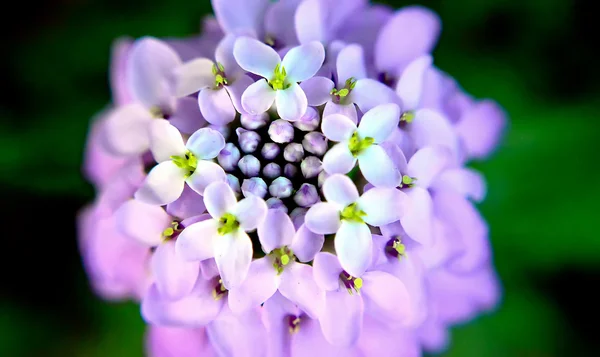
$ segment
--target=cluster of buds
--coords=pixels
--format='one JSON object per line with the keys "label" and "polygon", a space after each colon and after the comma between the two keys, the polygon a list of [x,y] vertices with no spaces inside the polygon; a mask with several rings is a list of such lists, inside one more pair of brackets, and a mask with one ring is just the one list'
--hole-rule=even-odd
{"label": "cluster of buds", "polygon": [[79,215],[80,247],[92,286],[104,299],[132,299],[141,302],[141,314],[149,326],[147,350],[151,356],[420,356],[423,351],[439,351],[448,344],[448,328],[496,305],[500,292],[491,261],[488,228],[474,205],[486,196],[484,178],[466,165],[472,160],[486,158],[498,144],[506,120],[503,111],[493,101],[473,99],[432,62],[431,52],[440,33],[439,18],[429,10],[415,5],[397,11],[362,0],[212,0],[215,17],[206,18],[201,36],[178,40],[147,37],[115,43],[111,72],[114,105],[94,121],[88,140],[84,171],[97,190],[97,199]]}

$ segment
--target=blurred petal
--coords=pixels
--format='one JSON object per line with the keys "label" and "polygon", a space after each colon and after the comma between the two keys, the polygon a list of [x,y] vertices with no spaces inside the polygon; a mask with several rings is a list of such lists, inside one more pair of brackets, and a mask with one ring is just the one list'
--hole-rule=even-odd
{"label": "blurred petal", "polygon": [[466,148],[469,157],[480,159],[484,158],[490,154],[497,146],[501,138],[507,124],[507,115],[497,103],[489,100],[485,100],[477,104],[471,109],[461,116],[461,118],[455,128],[458,134]]}
{"label": "blurred petal", "polygon": [[362,330],[363,316],[364,308],[362,298],[356,294],[351,295],[344,289],[339,291],[330,291],[326,293],[324,312],[320,318],[320,322],[323,334],[330,343],[337,346],[348,346],[353,344],[358,338]]}
{"label": "blurred petal", "polygon": [[273,76],[275,68],[281,61],[280,57],[274,49],[263,43],[255,39],[248,37],[239,37],[234,44],[234,56],[239,65],[246,71],[259,75],[265,78],[269,79]]}
{"label": "blurred petal", "polygon": [[176,254],[175,242],[171,240],[160,244],[154,252],[152,258],[152,272],[155,279],[155,284],[161,295],[170,300],[177,300],[184,297],[191,292],[200,273],[200,263],[197,261],[192,261],[183,260],[181,256]]}
{"label": "blurred petal", "polygon": [[321,128],[324,135],[330,140],[340,142],[344,142],[350,139],[354,133],[357,129],[356,124],[349,118],[341,114],[332,114],[323,118]]}
{"label": "blurred petal", "polygon": [[400,174],[383,148],[378,145],[372,145],[359,154],[358,159],[359,168],[366,180],[375,186],[382,187],[397,187],[400,181]]}
{"label": "blurred petal", "polygon": [[200,215],[206,212],[206,207],[205,207],[203,198],[199,194],[192,190],[189,186],[185,186],[183,191],[180,197],[175,201],[167,205],[166,210],[169,214],[180,219],[184,219]]}
{"label": "blurred petal", "polygon": [[360,209],[364,211],[367,215],[363,218],[367,223],[373,226],[380,226],[388,224],[398,220],[399,218],[408,213],[407,204],[407,197],[403,192],[395,188],[384,188],[374,187],[363,194],[357,202]]}
{"label": "blurred petal", "polygon": [[343,269],[351,275],[359,278],[366,270],[371,262],[372,250],[372,238],[370,230],[366,224],[346,221],[343,221],[336,235],[334,242],[335,250]]}
{"label": "blurred petal", "polygon": [[313,269],[310,265],[299,263],[292,263],[284,268],[281,278],[281,282],[279,288],[280,293],[287,298],[298,305],[298,307],[304,311],[313,318],[317,318],[322,312],[324,305],[325,292],[316,284],[313,275]]}
{"label": "blurred petal", "polygon": [[322,250],[324,242],[324,235],[314,233],[307,228],[305,224],[302,224],[297,231],[290,246],[291,249],[300,262],[308,262],[314,259],[315,255]]}
{"label": "blurred petal", "polygon": [[336,68],[337,66],[337,81],[339,87],[343,87],[346,80],[353,78],[357,80],[367,77],[362,46],[356,44],[352,44],[345,47],[339,53],[337,57]]}
{"label": "blurred petal", "polygon": [[221,64],[224,68],[226,74],[229,78],[231,75],[229,74],[237,72],[242,70],[237,63],[233,54],[233,50],[237,36],[233,34],[226,34],[219,42],[215,50],[215,58],[216,62]]}
{"label": "blurred petal", "polygon": [[184,97],[197,92],[201,89],[211,87],[215,85],[215,76],[212,72],[214,63],[210,59],[204,58],[198,58],[185,63],[174,70],[176,85],[175,95],[179,97]]}
{"label": "blurred petal", "polygon": [[217,164],[211,161],[199,160],[195,171],[186,181],[189,186],[196,192],[202,195],[204,195],[206,189],[211,183],[225,181],[227,177],[223,169]]}
{"label": "blurred petal", "polygon": [[415,117],[410,125],[409,131],[414,141],[416,148],[419,149],[428,146],[434,146],[438,145],[447,147],[453,154],[457,154],[457,137],[451,123],[446,117],[435,111],[430,109],[421,109],[415,112]]}
{"label": "blurred petal", "polygon": [[276,209],[269,209],[264,219],[258,226],[258,236],[264,252],[268,254],[275,249],[278,248],[290,245],[294,239],[295,231],[294,225],[288,215],[283,211]]}
{"label": "blurred petal", "polygon": [[410,63],[403,72],[398,81],[396,88],[396,92],[402,100],[404,111],[412,111],[418,108],[419,106],[424,85],[424,77],[426,72],[431,66],[433,61],[431,55],[424,55],[417,58]]}
{"label": "blurred petal", "polygon": [[237,34],[242,33],[252,33],[256,36],[260,36],[259,30],[262,30],[264,14],[270,3],[270,0],[211,0],[212,7],[220,26],[223,28],[224,32]]}
{"label": "blurred petal", "polygon": [[305,221],[305,225],[313,232],[319,234],[333,234],[338,230],[341,224],[340,217],[340,211],[336,205],[324,202],[319,202],[311,207],[306,214]]}
{"label": "blurred petal", "polygon": [[214,244],[215,261],[218,267],[223,283],[224,287],[230,290],[240,285],[244,280],[248,273],[252,259],[252,243],[250,238],[245,232],[240,229],[232,233],[219,236],[215,239]]}
{"label": "blurred petal", "polygon": [[217,233],[218,224],[216,220],[212,219],[202,221],[192,224],[186,227],[177,238],[176,243],[176,253],[184,259],[190,261],[200,261],[214,257],[214,243],[216,239],[220,239]]}
{"label": "blurred petal", "polygon": [[169,160],[160,163],[150,170],[144,182],[134,195],[136,199],[149,204],[158,205],[164,205],[175,201],[181,194],[183,190],[185,182],[184,176],[185,172],[174,164],[173,161]]}
{"label": "blurred petal", "polygon": [[237,204],[237,200],[234,193],[230,187],[226,182],[218,182],[208,187],[207,187],[204,193],[204,202],[208,212],[213,218],[218,219],[226,213],[232,211]]}
{"label": "blurred petal", "polygon": [[358,126],[358,132],[362,138],[369,137],[373,138],[377,144],[386,140],[392,132],[398,125],[400,116],[400,109],[398,105],[391,103],[389,104],[383,104],[373,108],[364,114]]}
{"label": "blurred petal", "polygon": [[186,144],[186,147],[199,159],[212,159],[216,157],[225,146],[225,140],[219,131],[209,128],[202,128],[191,135]]}
{"label": "blurred petal", "polygon": [[481,173],[472,169],[466,168],[456,168],[445,170],[432,185],[432,190],[452,190],[464,196],[472,199],[476,202],[480,202],[485,198],[486,192],[486,184],[485,179]]}
{"label": "blurred petal", "polygon": [[115,155],[136,155],[144,153],[149,148],[150,142],[148,130],[148,126],[152,121],[151,115],[146,108],[138,104],[130,104],[124,106],[118,107],[110,112],[105,122],[103,129],[103,143],[105,148],[111,153]]}
{"label": "blurred petal", "polygon": [[349,100],[356,104],[360,109],[364,113],[377,106],[382,104],[393,103],[399,103],[400,101],[395,92],[384,84],[368,78],[364,78],[357,81],[354,88],[349,96]]}
{"label": "blurred petal", "polygon": [[405,232],[414,240],[426,246],[432,245],[433,233],[433,210],[431,197],[427,190],[420,187],[413,187],[405,191],[409,201],[408,209],[406,209],[405,213],[400,219]]}
{"label": "blurred petal", "polygon": [[357,159],[351,153],[347,143],[343,142],[335,145],[330,149],[328,150],[323,159],[323,168],[327,173],[332,174],[338,173],[341,174],[345,174],[349,172],[353,169],[356,164]]}
{"label": "blurred petal", "polygon": [[301,118],[307,110],[308,105],[307,98],[302,89],[297,83],[293,83],[286,89],[276,91],[276,98],[277,112],[282,119],[290,121],[295,121]]}
{"label": "blurred petal", "polygon": [[371,271],[364,274],[363,279],[363,287],[361,291],[364,301],[365,312],[371,316],[385,323],[391,324],[405,322],[411,315],[411,305],[409,293],[403,283],[397,278],[390,274],[380,271]]}
{"label": "blurred petal", "polygon": [[359,193],[354,183],[348,176],[340,174],[334,174],[327,178],[322,188],[324,196],[328,202],[334,203],[342,207],[347,206],[355,202],[359,199]]}
{"label": "blurred petal", "polygon": [[227,91],[222,88],[215,89],[209,88],[205,88],[198,94],[198,104],[203,115],[209,123],[216,125],[226,125],[235,119],[236,111],[229,96]]}
{"label": "blurred petal", "polygon": [[162,233],[165,228],[169,227],[172,219],[161,206],[147,204],[137,200],[134,199],[124,202],[115,213],[115,217],[119,231],[128,236],[135,239],[144,244],[150,246],[155,246],[161,243],[163,239]]}
{"label": "blurred petal", "polygon": [[240,224],[240,228],[246,231],[251,231],[257,228],[260,223],[264,221],[268,210],[268,208],[264,200],[254,195],[250,195],[237,203],[232,210],[231,213],[236,216],[237,220]]}
{"label": "blurred petal", "polygon": [[305,44],[314,41],[318,41],[325,42],[327,35],[326,22],[327,10],[322,7],[320,0],[304,0],[298,7],[295,14],[295,27],[297,36],[301,44]]}
{"label": "blurred petal", "polygon": [[319,106],[326,103],[327,101],[331,100],[331,91],[335,86],[333,82],[329,78],[318,76],[306,80],[299,84],[304,92],[307,98],[308,105],[313,106]]}
{"label": "blurred petal", "polygon": [[229,291],[228,302],[230,309],[235,313],[241,313],[252,308],[258,307],[272,296],[277,290],[279,284],[280,278],[272,264],[271,258],[267,257],[263,257],[252,262],[249,269],[246,279],[238,286]]}
{"label": "blurred petal", "polygon": [[321,67],[325,58],[325,51],[323,45],[317,41],[313,41],[293,48],[287,52],[281,63],[287,74],[286,79],[290,82],[301,82],[314,76]]}
{"label": "blurred petal", "polygon": [[149,126],[150,140],[150,148],[154,158],[159,163],[170,160],[171,156],[184,156],[186,152],[186,148],[184,144],[182,136],[178,130],[166,120],[162,119],[156,119],[151,121]]}
{"label": "blurred petal", "polygon": [[195,98],[187,97],[177,99],[176,110],[169,119],[169,123],[175,127],[181,132],[185,134],[190,134],[207,125],[207,123],[201,113],[198,104],[198,102]]}
{"label": "blurred petal", "polygon": [[451,159],[451,154],[447,148],[440,146],[436,146],[434,147],[426,147],[419,150],[413,155],[408,164],[407,174],[416,179],[415,184],[423,188],[427,189],[434,180],[439,176],[450,163]]}
{"label": "blurred petal", "polygon": [[242,105],[245,111],[251,114],[257,115],[265,112],[272,106],[276,96],[276,91],[271,88],[266,79],[261,79],[252,84],[246,89],[242,95],[241,100]]}

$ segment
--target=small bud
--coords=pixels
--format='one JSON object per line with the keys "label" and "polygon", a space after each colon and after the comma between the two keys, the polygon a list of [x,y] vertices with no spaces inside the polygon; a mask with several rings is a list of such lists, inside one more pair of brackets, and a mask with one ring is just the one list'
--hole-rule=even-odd
{"label": "small bud", "polygon": [[323,156],[326,152],[328,148],[328,141],[326,137],[322,134],[318,132],[311,132],[306,134],[302,142],[304,149],[308,152],[318,156]]}
{"label": "small bud", "polygon": [[285,177],[292,178],[297,174],[298,170],[298,168],[294,165],[289,163],[284,166],[284,175]]}
{"label": "small bud", "polygon": [[244,128],[251,130],[255,130],[262,127],[266,125],[269,120],[269,116],[267,112],[258,115],[244,114],[241,115],[241,123]]}
{"label": "small bud", "polygon": [[325,181],[330,175],[324,170],[322,170],[320,174],[318,176],[318,185],[320,189],[323,185]]}
{"label": "small bud", "polygon": [[258,159],[252,155],[246,155],[239,160],[238,166],[244,175],[248,177],[254,177],[259,175],[260,169],[260,163]]}
{"label": "small bud", "polygon": [[212,124],[208,126],[208,127],[213,129],[221,133],[225,140],[227,140],[229,137],[231,133],[231,129],[226,125],[222,126],[218,125],[212,125]]}
{"label": "small bud", "polygon": [[272,160],[276,158],[279,155],[281,150],[278,144],[274,143],[265,143],[261,151],[262,156],[266,159],[268,160]]}
{"label": "small bud", "polygon": [[304,156],[304,150],[301,144],[295,143],[290,143],[285,147],[284,152],[284,159],[289,162],[300,162]]}
{"label": "small bud", "polygon": [[246,153],[251,153],[255,151],[260,143],[261,139],[259,134],[253,131],[251,131],[241,128],[237,128],[236,131],[238,138],[238,140],[241,150]]}
{"label": "small bud", "polygon": [[219,165],[226,171],[232,171],[236,168],[241,156],[239,149],[235,145],[231,143],[227,143],[223,149],[222,149],[217,158]]}
{"label": "small bud", "polygon": [[304,115],[298,120],[293,123],[294,126],[300,130],[309,132],[314,130],[318,128],[320,123],[320,119],[318,111],[312,107],[308,107]]}
{"label": "small bud", "polygon": [[250,195],[253,195],[262,198],[266,197],[267,190],[267,186],[263,179],[256,177],[248,179],[244,179],[243,184],[242,182],[241,190],[244,196],[247,197]]}
{"label": "small bud", "polygon": [[275,163],[268,163],[263,169],[263,175],[268,178],[273,179],[280,176],[281,174],[281,166]]}
{"label": "small bud", "polygon": [[304,183],[296,193],[294,197],[294,202],[301,207],[309,207],[315,204],[320,201],[319,195],[315,186],[311,184]]}
{"label": "small bud", "polygon": [[281,198],[285,198],[290,197],[293,191],[293,187],[291,181],[287,178],[283,177],[279,177],[273,181],[269,187],[269,193],[274,197]]}
{"label": "small bud", "polygon": [[229,174],[227,174],[226,179],[227,177],[227,182],[230,187],[234,192],[238,200],[241,196],[241,191],[239,179],[233,175]]}
{"label": "small bud", "polygon": [[277,209],[282,211],[285,213],[289,212],[288,211],[288,209],[285,205],[280,199],[275,197],[270,197],[266,202],[268,208],[271,209]]}
{"label": "small bud", "polygon": [[272,122],[268,130],[268,133],[271,139],[272,140],[277,143],[284,143],[291,142],[294,137],[294,131],[293,127],[291,123],[283,119],[279,119]]}
{"label": "small bud", "polygon": [[318,176],[322,169],[322,163],[320,159],[314,156],[309,156],[302,161],[300,166],[303,176],[308,179]]}

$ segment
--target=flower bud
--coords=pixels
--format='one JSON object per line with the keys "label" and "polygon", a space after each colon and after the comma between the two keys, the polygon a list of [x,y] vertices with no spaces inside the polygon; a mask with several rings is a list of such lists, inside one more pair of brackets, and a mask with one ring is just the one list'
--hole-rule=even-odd
{"label": "flower bud", "polygon": [[269,192],[273,197],[282,198],[286,198],[291,196],[293,189],[292,182],[288,178],[284,177],[279,177],[273,181],[269,187]]}
{"label": "flower bud", "polygon": [[297,174],[298,170],[298,168],[294,165],[289,163],[284,166],[284,175],[285,177],[292,178]]}
{"label": "flower bud", "polygon": [[268,160],[272,160],[276,158],[280,153],[281,150],[278,144],[274,143],[265,143],[261,151],[262,156],[266,159]]}
{"label": "flower bud", "polygon": [[231,174],[227,174],[226,176],[227,182],[230,187],[234,192],[237,198],[239,199],[241,195],[241,191],[239,179],[235,176]]}
{"label": "flower bud", "polygon": [[330,175],[324,170],[322,170],[320,174],[319,172],[318,179],[318,185],[320,189],[323,185],[325,181]]}
{"label": "flower bud", "polygon": [[268,163],[263,169],[263,175],[268,178],[273,179],[280,176],[281,174],[281,166],[275,163]]}
{"label": "flower bud", "polygon": [[272,140],[277,143],[286,143],[292,141],[294,137],[294,131],[293,127],[291,123],[283,119],[279,119],[272,122],[268,130],[268,133],[271,139]]}
{"label": "flower bud", "polygon": [[217,158],[219,165],[226,171],[234,171],[240,159],[241,155],[239,149],[235,145],[231,143],[227,143],[223,149],[222,149]]}
{"label": "flower bud", "polygon": [[260,135],[256,132],[247,130],[239,127],[236,131],[238,138],[239,145],[241,149],[244,153],[251,153],[255,151],[258,147],[261,141]]}
{"label": "flower bud", "polygon": [[279,198],[271,197],[266,202],[268,208],[271,209],[277,209],[283,211],[284,213],[288,213],[288,209],[285,205]]}
{"label": "flower bud", "polygon": [[284,152],[284,159],[289,162],[300,162],[304,156],[304,150],[301,144],[295,143],[290,143],[285,147]]}
{"label": "flower bud", "polygon": [[243,127],[250,130],[255,130],[262,127],[266,125],[269,120],[269,116],[267,112],[257,115],[246,114],[242,114],[240,119]]}
{"label": "flower bud", "polygon": [[318,132],[311,132],[306,134],[302,142],[304,149],[308,152],[318,156],[323,156],[326,152],[328,148],[328,141],[326,137],[322,134]]}
{"label": "flower bud", "polygon": [[303,183],[294,196],[294,202],[301,207],[309,207],[315,204],[321,200],[318,194],[317,190],[315,186],[311,184]]}
{"label": "flower bud", "polygon": [[254,177],[259,175],[260,169],[260,163],[258,159],[252,155],[246,155],[239,160],[238,166],[244,175],[248,177]]}
{"label": "flower bud", "polygon": [[312,107],[308,107],[305,113],[299,120],[295,121],[293,125],[300,130],[309,132],[317,129],[320,123],[320,119],[319,114],[316,109]]}
{"label": "flower bud", "polygon": [[318,176],[322,169],[322,163],[320,159],[314,156],[309,156],[302,161],[300,167],[301,167],[301,171],[304,177],[308,179]]}
{"label": "flower bud", "polygon": [[266,197],[267,190],[267,186],[263,179],[256,177],[248,179],[244,179],[243,184],[242,182],[241,190],[244,196],[247,197],[250,195],[253,195],[262,198]]}

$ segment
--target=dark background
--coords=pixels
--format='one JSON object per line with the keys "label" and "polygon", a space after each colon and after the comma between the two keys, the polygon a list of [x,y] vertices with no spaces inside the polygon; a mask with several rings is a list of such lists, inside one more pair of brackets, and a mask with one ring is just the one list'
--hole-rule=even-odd
{"label": "dark background", "polygon": [[[600,72],[594,50],[599,48],[596,12],[592,1],[552,0],[511,1],[507,0],[434,0],[417,2],[436,10],[443,20],[443,32],[434,56],[437,65],[456,77],[466,90],[477,97],[495,98],[511,116],[510,130],[501,147],[489,161],[473,164],[488,177],[489,195],[480,207],[491,227],[495,263],[503,283],[504,299],[499,309],[453,331],[453,346],[445,356],[473,357],[492,356],[540,357],[600,355],[597,333],[600,320],[600,236],[599,232],[600,170],[598,166]],[[137,305],[108,303],[98,300],[88,287],[77,250],[74,218],[79,209],[93,198],[93,189],[81,178],[80,169],[89,120],[110,101],[107,73],[111,41],[119,36],[182,36],[198,32],[201,16],[210,11],[209,1],[54,0],[11,2],[2,12],[2,34],[0,117],[0,196],[2,223],[0,266],[0,356],[141,356],[144,330]],[[397,8],[410,2],[386,1]]]}

